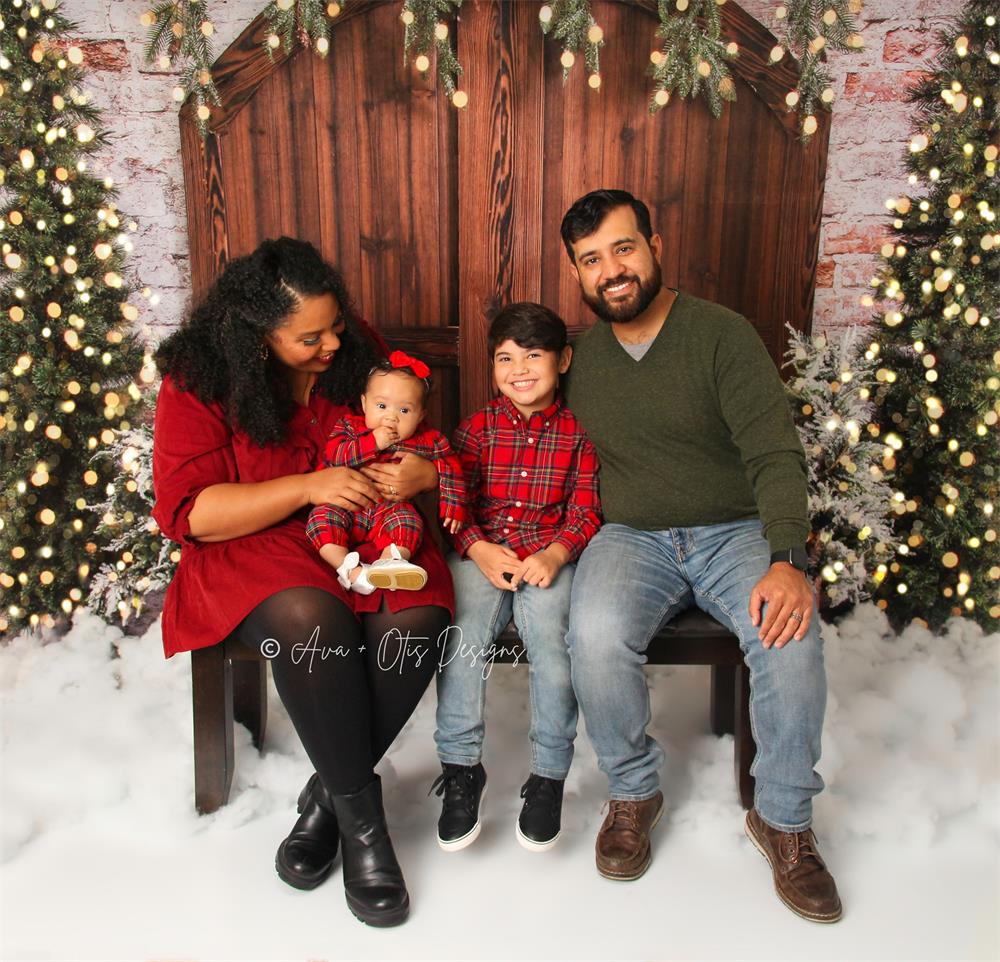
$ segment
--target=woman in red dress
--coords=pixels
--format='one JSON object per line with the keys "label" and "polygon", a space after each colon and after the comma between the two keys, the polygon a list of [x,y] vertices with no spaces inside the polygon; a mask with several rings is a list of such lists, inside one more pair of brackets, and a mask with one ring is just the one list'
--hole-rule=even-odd
{"label": "woman in red dress", "polygon": [[233,638],[270,657],[275,685],[316,772],[299,795],[300,817],[277,851],[276,869],[283,880],[298,888],[313,888],[329,876],[341,840],[347,903],[356,916],[373,925],[395,925],[407,918],[409,898],[386,828],[379,780],[373,769],[413,711],[435,670],[437,638],[448,625],[455,604],[447,566],[432,540],[427,538],[413,559],[428,572],[428,584],[418,592],[346,593],[305,536],[305,521],[312,505],[333,504],[355,511],[383,499],[405,500],[438,484],[434,465],[409,453],[397,464],[373,466],[364,473],[343,466],[316,470],[333,424],[352,410],[374,361],[388,352],[380,337],[356,316],[340,275],[307,243],[282,237],[231,263],[182,328],[164,341],[156,356],[164,380],[158,397],[154,443],[155,517],[164,533],[182,544],[181,561],[167,594],[162,624],[166,657]]}

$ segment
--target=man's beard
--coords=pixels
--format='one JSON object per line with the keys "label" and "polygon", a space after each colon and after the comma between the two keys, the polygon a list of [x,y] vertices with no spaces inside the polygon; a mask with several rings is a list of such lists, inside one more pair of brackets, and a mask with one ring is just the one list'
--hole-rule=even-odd
{"label": "man's beard", "polygon": [[[604,285],[593,295],[581,290],[583,300],[598,317],[605,322],[626,324],[636,319],[649,307],[662,288],[662,276],[660,266],[657,262],[648,276],[641,280],[636,274],[620,277]],[[631,301],[615,306],[605,301],[603,294],[607,287],[618,285],[624,281],[634,281],[638,288],[636,297]]]}

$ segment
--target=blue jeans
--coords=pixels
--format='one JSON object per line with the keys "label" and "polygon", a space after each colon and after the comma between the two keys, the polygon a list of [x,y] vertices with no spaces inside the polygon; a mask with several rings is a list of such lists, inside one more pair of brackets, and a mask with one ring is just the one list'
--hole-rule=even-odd
{"label": "blue jeans", "polygon": [[495,588],[472,560],[449,557],[456,598],[456,626],[450,630],[440,656],[441,669],[437,677],[438,706],[435,739],[441,762],[472,766],[480,762],[485,729],[484,710],[486,680],[494,664],[488,656],[495,639],[505,629],[512,615],[529,658],[531,772],[548,778],[565,779],[572,761],[578,709],[572,686],[566,638],[574,564],[565,565],[547,589],[524,584],[515,592]]}
{"label": "blue jeans", "polygon": [[693,603],[737,634],[750,674],[750,719],[757,752],[752,772],[756,780],[755,805],[762,819],[779,830],[801,831],[811,823],[812,798],[824,785],[814,766],[819,758],[826,689],[820,629],[816,613],[802,642],[791,641],[781,649],[764,649],[747,612],[751,590],[770,567],[770,552],[758,519],[648,532],[616,524],[605,524],[579,558],[573,589],[568,639],[574,687],[600,767],[608,777],[611,799],[644,800],[656,794],[664,751],[646,730],[650,720],[650,700],[643,669],[648,642],[667,620]]}

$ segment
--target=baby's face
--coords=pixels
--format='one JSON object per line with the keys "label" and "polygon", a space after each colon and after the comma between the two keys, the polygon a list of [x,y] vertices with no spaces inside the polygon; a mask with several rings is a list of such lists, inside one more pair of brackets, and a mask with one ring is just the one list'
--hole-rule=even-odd
{"label": "baby's face", "polygon": [[394,372],[379,372],[370,378],[365,392],[362,396],[362,404],[367,428],[371,430],[383,426],[394,428],[402,441],[414,434],[423,417],[424,411],[424,384],[412,375]]}

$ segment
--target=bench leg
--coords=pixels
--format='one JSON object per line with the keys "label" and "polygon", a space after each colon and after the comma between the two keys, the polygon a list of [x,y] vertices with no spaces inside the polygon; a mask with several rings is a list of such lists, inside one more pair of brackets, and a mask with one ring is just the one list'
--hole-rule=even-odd
{"label": "bench leg", "polygon": [[244,725],[251,733],[253,744],[260,751],[262,747],[267,723],[267,661],[247,660],[233,660],[232,665],[233,691],[233,717],[236,722]]}
{"label": "bench leg", "polygon": [[736,682],[736,665],[712,665],[711,673],[710,720],[712,733],[719,736],[735,732],[734,700],[733,696]]}
{"label": "bench leg", "polygon": [[198,813],[207,814],[215,811],[227,802],[232,780],[234,763],[232,665],[226,657],[223,643],[191,652],[195,783],[195,800]]}
{"label": "bench leg", "polygon": [[749,707],[750,691],[749,670],[744,663],[736,667],[736,675],[734,689],[735,698],[731,695],[735,719],[734,737],[735,753],[735,769],[736,781],[742,807],[748,810],[753,807],[755,782],[749,771],[756,755],[756,748],[751,731]]}

